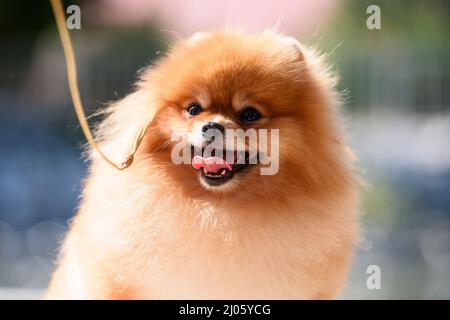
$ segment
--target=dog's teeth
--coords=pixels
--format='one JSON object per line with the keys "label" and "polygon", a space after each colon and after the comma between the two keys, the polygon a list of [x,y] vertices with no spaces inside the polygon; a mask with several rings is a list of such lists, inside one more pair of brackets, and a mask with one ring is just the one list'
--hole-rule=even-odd
{"label": "dog's teeth", "polygon": [[222,169],[220,173],[223,177],[224,176],[228,173],[226,172],[227,170],[226,169]]}

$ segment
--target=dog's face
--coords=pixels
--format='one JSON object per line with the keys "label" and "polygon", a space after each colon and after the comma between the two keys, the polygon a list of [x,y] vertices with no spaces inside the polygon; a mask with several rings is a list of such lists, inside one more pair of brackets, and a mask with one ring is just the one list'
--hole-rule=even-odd
{"label": "dog's face", "polygon": [[[217,192],[262,193],[275,192],[284,193],[287,186],[298,183],[310,186],[333,162],[329,154],[338,139],[332,125],[328,91],[326,79],[315,78],[298,43],[292,39],[269,33],[253,36],[228,31],[216,33],[198,34],[176,47],[152,69],[144,73],[142,90],[151,90],[156,102],[157,108],[149,133],[147,149],[171,178],[187,190],[201,190],[213,193]],[[190,151],[188,163],[178,164],[174,156],[186,157],[186,151]],[[241,139],[244,143],[236,142],[247,134],[247,138]],[[174,141],[174,135],[184,139]]]}

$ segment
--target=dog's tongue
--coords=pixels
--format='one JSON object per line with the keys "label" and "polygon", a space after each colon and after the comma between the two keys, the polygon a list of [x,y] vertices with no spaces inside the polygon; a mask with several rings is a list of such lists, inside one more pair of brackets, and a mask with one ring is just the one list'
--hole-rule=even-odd
{"label": "dog's tongue", "polygon": [[224,168],[230,171],[232,170],[232,165],[227,162],[223,159],[218,157],[212,157],[204,158],[201,156],[196,155],[192,160],[192,166],[196,169],[204,168],[205,172],[212,173],[216,173],[220,170]]}

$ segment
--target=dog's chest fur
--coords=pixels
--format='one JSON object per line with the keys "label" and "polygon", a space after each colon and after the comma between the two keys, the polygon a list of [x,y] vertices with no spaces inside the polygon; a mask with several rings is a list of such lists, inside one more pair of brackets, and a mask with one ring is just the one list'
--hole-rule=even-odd
{"label": "dog's chest fur", "polygon": [[[83,257],[88,252],[78,252],[79,259],[72,259],[75,264],[86,259],[94,259],[101,265],[108,265],[100,272],[108,272],[115,286],[129,288],[134,298],[309,298],[318,296],[327,285],[328,276],[342,256],[349,257],[355,230],[355,223],[349,202],[344,199],[334,204],[332,212],[326,209],[330,205],[294,201],[290,204],[264,206],[256,205],[252,207],[227,206],[222,203],[183,202],[172,194],[163,198],[156,194],[143,202],[134,197],[98,202],[94,205],[96,212],[91,212],[89,199],[83,204],[76,224],[89,238],[91,258]],[[85,272],[93,272],[80,262],[80,269],[87,268]],[[98,203],[106,204],[104,208],[99,208]]]}

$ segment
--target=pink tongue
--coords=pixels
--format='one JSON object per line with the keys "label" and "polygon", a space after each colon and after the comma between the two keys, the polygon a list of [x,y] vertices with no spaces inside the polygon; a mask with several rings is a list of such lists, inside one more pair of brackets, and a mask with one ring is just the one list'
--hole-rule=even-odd
{"label": "pink tongue", "polygon": [[214,157],[204,158],[200,156],[196,155],[192,160],[192,166],[196,169],[204,168],[205,172],[213,173],[217,173],[220,170],[224,168],[229,170],[230,172],[232,169],[232,165],[228,163],[223,159],[218,157]]}

